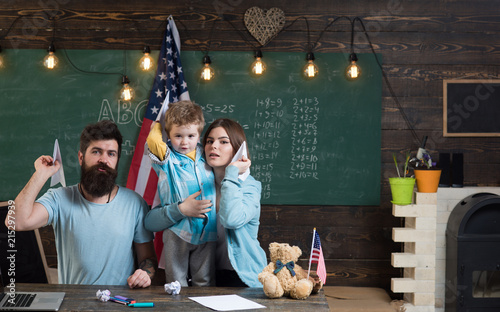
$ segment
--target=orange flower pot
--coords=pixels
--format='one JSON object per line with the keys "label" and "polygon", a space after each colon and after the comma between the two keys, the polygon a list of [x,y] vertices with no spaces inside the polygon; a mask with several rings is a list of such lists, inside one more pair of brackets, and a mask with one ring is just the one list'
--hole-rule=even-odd
{"label": "orange flower pot", "polygon": [[414,170],[418,192],[427,193],[436,193],[438,188],[441,173],[441,169],[434,169],[420,170],[416,169],[418,170]]}

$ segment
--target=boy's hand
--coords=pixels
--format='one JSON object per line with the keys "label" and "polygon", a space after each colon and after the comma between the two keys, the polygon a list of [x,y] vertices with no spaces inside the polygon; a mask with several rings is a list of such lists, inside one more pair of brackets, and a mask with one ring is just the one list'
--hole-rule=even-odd
{"label": "boy's hand", "polygon": [[249,169],[251,165],[251,161],[245,156],[243,154],[242,158],[236,161],[229,164],[230,165],[236,166],[239,170],[239,174],[241,174],[245,173],[247,169]]}
{"label": "boy's hand", "polygon": [[211,211],[212,204],[210,200],[197,200],[196,198],[201,194],[201,190],[187,197],[179,206],[179,211],[186,216],[191,217],[204,218],[206,217],[205,213]]}

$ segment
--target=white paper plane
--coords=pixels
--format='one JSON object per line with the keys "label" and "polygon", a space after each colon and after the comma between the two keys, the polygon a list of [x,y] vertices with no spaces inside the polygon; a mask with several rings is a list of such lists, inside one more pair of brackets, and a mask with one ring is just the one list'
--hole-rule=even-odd
{"label": "white paper plane", "polygon": [[[246,142],[247,141],[244,141],[235,155],[231,161],[231,163],[241,159],[242,157],[243,156],[248,157],[247,153]],[[250,169],[248,169],[237,177],[243,181],[245,181],[248,176],[250,173]]]}
{"label": "white paper plane", "polygon": [[58,171],[51,177],[50,188],[60,182],[63,187],[66,187],[66,185],[63,167],[62,159],[58,142],[58,139],[56,139],[54,144],[53,159],[55,164],[56,159],[60,163],[60,167]]}
{"label": "white paper plane", "polygon": [[167,142],[168,139],[167,134],[165,130],[165,114],[168,108],[169,104],[169,92],[171,91],[168,91],[166,95],[165,99],[163,103],[160,111],[157,116],[156,121],[157,123],[158,121],[161,125],[162,133],[162,138],[164,142]]}

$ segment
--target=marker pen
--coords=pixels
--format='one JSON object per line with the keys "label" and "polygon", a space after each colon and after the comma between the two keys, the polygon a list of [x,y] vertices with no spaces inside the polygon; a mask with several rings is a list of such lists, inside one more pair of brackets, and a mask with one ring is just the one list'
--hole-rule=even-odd
{"label": "marker pen", "polygon": [[117,295],[115,296],[114,297],[114,298],[122,300],[127,302],[128,303],[136,303],[136,300],[131,298],[127,298],[122,296]]}
{"label": "marker pen", "polygon": [[152,302],[140,302],[138,303],[128,304],[129,307],[154,307],[154,303]]}
{"label": "marker pen", "polygon": [[125,305],[129,304],[128,302],[117,299],[113,297],[112,297],[108,300],[110,301]]}

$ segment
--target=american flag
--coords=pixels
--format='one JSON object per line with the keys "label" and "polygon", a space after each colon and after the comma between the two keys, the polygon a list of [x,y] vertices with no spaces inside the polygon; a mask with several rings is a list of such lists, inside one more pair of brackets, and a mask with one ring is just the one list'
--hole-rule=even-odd
{"label": "american flag", "polygon": [[[169,94],[167,101],[171,103],[181,100],[189,100],[189,95],[181,64],[180,53],[180,41],[179,34],[172,16],[169,16],[158,60],[158,66],[153,86],[151,92],[137,143],[135,149],[127,180],[127,188],[131,189],[143,196],[147,203],[153,207],[160,203],[157,191],[157,184],[158,178],[151,166],[151,161],[145,150],[146,139],[150,130],[151,124],[156,120],[167,95]],[[158,258],[161,254],[162,242],[162,233],[156,233],[155,240],[155,247]]]}
{"label": "american flag", "polygon": [[321,246],[319,234],[316,231],[316,229],[314,229],[312,249],[311,250],[311,254],[309,264],[309,270],[312,263],[317,263],[317,268],[316,272],[319,277],[323,283],[324,284],[326,284],[326,275],[327,277],[325,262],[324,263],[324,258]]}

